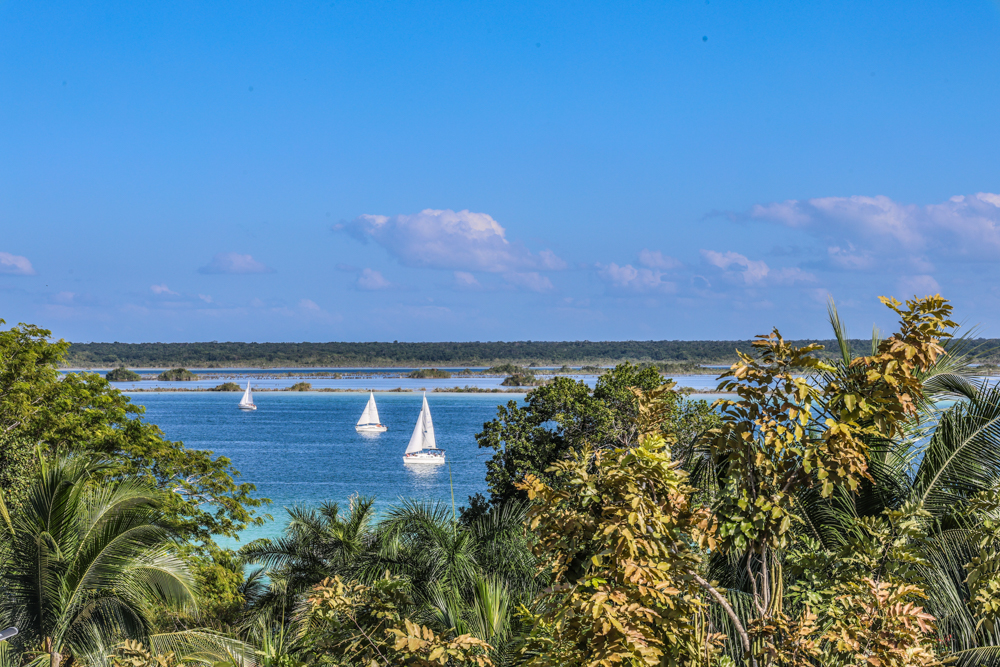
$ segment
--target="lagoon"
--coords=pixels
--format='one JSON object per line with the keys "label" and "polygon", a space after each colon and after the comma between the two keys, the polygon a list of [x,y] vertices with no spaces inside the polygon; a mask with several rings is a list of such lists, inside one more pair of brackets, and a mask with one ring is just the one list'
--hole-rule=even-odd
{"label": "lagoon", "polygon": [[[366,379],[314,380],[315,385],[355,390],[359,393],[301,392],[275,391],[300,379],[284,378],[269,382],[253,381],[254,388],[263,384],[271,390],[255,394],[256,412],[237,410],[238,392],[129,392],[131,401],[146,408],[144,419],[159,426],[169,440],[182,440],[188,448],[209,450],[230,459],[241,479],[257,486],[257,496],[272,499],[271,507],[263,509],[275,518],[263,526],[250,528],[241,535],[241,543],[260,537],[277,537],[286,521],[286,507],[332,501],[346,505],[352,495],[374,495],[376,512],[383,513],[403,498],[452,504],[452,490],[456,506],[466,505],[469,495],[486,492],[486,463],[494,451],[479,448],[475,440],[484,423],[496,418],[497,407],[512,400],[521,403],[526,394],[427,393],[439,448],[446,449],[449,466],[407,466],[401,460],[421,407],[420,387],[455,386],[455,380]],[[390,429],[382,434],[359,434],[353,428],[368,398],[361,390],[374,387],[381,419]],[[703,391],[715,386],[712,376],[675,377],[680,386],[692,386]],[[196,382],[156,383],[190,389],[202,383]],[[401,386],[412,391],[399,393],[384,390]],[[127,393],[132,383],[113,383]],[[597,377],[580,378],[592,386]],[[226,546],[239,546],[226,540]]]}
{"label": "lagoon", "polygon": [[236,408],[238,394],[196,393],[132,393],[132,402],[146,407],[145,420],[157,424],[169,439],[183,441],[188,448],[205,449],[229,458],[243,481],[255,484],[258,495],[273,500],[268,512],[276,519],[261,527],[246,530],[240,541],[279,534],[287,516],[283,508],[298,504],[315,505],[327,500],[345,504],[353,494],[374,495],[380,514],[403,498],[451,503],[453,490],[456,505],[466,504],[468,496],[486,491],[485,466],[493,451],[478,448],[475,437],[485,423],[495,417],[498,404],[525,398],[523,394],[427,394],[434,421],[438,447],[446,450],[449,466],[405,466],[402,457],[421,407],[421,393],[375,393],[381,419],[390,429],[382,434],[358,434],[354,427],[367,399],[367,395],[311,392],[269,392],[256,395],[257,412],[243,412]]}

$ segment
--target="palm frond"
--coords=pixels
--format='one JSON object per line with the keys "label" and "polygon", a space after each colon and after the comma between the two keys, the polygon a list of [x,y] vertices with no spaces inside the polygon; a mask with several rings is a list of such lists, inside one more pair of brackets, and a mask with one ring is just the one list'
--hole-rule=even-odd
{"label": "palm frond", "polygon": [[991,487],[1000,480],[1000,387],[992,387],[977,392],[973,400],[956,404],[944,411],[938,424],[925,449],[913,483],[912,498],[933,513],[940,515],[956,510],[970,497]]}

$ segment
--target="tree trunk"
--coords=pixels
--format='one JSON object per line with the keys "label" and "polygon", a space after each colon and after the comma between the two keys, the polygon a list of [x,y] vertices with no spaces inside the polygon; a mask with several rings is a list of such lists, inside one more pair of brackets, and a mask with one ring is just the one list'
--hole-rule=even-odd
{"label": "tree trunk", "polygon": [[63,657],[59,652],[55,650],[53,639],[50,637],[46,637],[44,641],[44,649],[50,656],[50,667],[61,667]]}

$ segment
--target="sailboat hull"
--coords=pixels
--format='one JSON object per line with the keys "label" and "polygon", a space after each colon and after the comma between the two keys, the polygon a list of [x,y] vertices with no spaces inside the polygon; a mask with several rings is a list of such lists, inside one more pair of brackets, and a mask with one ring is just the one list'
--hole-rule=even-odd
{"label": "sailboat hull", "polygon": [[403,456],[404,463],[410,464],[431,465],[442,465],[446,462],[444,450],[437,449],[433,450],[424,450],[405,455]]}
{"label": "sailboat hull", "polygon": [[257,407],[256,405],[238,405],[238,409],[245,411],[254,411],[258,408]]}
{"label": "sailboat hull", "polygon": [[379,424],[367,424],[363,425],[356,425],[356,431],[360,433],[381,433],[387,431],[387,427],[383,425]]}

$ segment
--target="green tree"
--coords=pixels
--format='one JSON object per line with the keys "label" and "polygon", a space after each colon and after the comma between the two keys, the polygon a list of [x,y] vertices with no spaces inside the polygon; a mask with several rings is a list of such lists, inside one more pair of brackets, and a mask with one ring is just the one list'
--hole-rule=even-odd
{"label": "green tree", "polygon": [[124,367],[119,367],[108,372],[105,376],[108,381],[113,382],[135,382],[141,380],[141,376],[137,373]]}
{"label": "green tree", "polygon": [[47,657],[48,664],[55,667],[127,639],[148,639],[150,624],[148,610],[153,602],[182,606],[193,602],[193,578],[173,549],[173,535],[162,514],[162,493],[139,480],[95,484],[93,480],[100,467],[84,457],[43,461],[20,510],[0,531],[0,581],[4,590],[0,600],[0,618],[21,630],[14,642],[18,648]]}
{"label": "green tree", "polygon": [[357,560],[372,540],[374,513],[373,507],[374,499],[369,497],[353,497],[345,514],[338,503],[325,502],[314,508],[299,506],[287,509],[289,520],[281,537],[275,539],[261,538],[246,545],[238,552],[242,563],[264,566],[273,585],[253,603],[254,616],[268,615],[275,618],[290,612],[299,596],[324,579],[353,572]]}
{"label": "green tree", "polygon": [[244,389],[239,385],[233,382],[226,382],[209,389],[209,391],[228,392],[240,392]]}
{"label": "green tree", "polygon": [[0,495],[10,512],[17,513],[26,494],[35,470],[38,464],[38,453],[33,443],[29,440],[21,436],[8,434],[0,434]]}
{"label": "green tree", "polygon": [[[530,473],[543,480],[549,479],[548,467],[586,445],[596,448],[627,448],[636,444],[638,407],[634,390],[651,391],[667,383],[654,367],[643,368],[625,362],[600,377],[592,392],[584,382],[558,376],[552,382],[529,393],[522,408],[514,400],[498,408],[498,418],[487,423],[476,437],[480,448],[492,448],[496,452],[487,464],[487,478],[492,504],[497,505],[512,499],[525,500],[526,494],[515,487]],[[670,434],[684,446],[690,446],[700,434],[718,422],[704,401],[692,401],[693,408],[681,397],[672,393],[669,398],[669,416],[663,426],[664,434]],[[473,506],[482,506],[481,501],[471,499]]]}
{"label": "green tree", "polygon": [[213,457],[210,451],[185,449],[183,443],[166,440],[158,427],[141,419],[145,408],[135,405],[100,375],[85,373],[61,374],[58,369],[69,345],[63,341],[50,342],[50,331],[25,324],[0,332],[0,434],[39,443],[48,455],[92,452],[108,460],[109,465],[98,473],[111,480],[131,476],[142,478],[161,489],[175,492],[167,496],[165,511],[174,528],[185,538],[210,543],[213,535],[234,536],[249,524],[260,524],[264,520],[253,511],[267,500],[253,497],[254,485],[235,482],[239,474],[225,457]]}
{"label": "green tree", "polygon": [[574,665],[593,667],[616,664],[679,666],[707,665],[719,638],[709,632],[698,569],[701,559],[696,547],[700,539],[711,538],[709,511],[693,506],[685,472],[671,458],[670,448],[657,425],[631,449],[584,450],[554,464],[550,472],[558,482],[552,486],[530,473],[522,484],[532,501],[530,524],[537,536],[534,550],[550,572],[554,583],[540,595],[535,613],[531,614],[534,627],[526,647],[531,667]]}
{"label": "green tree", "polygon": [[[816,356],[817,346],[796,347],[785,342],[777,331],[756,341],[757,356],[744,355],[723,377],[719,388],[737,395],[717,402],[723,421],[711,442],[717,492],[709,503],[718,526],[711,561],[712,578],[729,587],[727,595],[741,614],[729,616],[729,637],[740,637],[742,646],[729,645],[732,656],[767,665],[843,664],[936,665],[938,647],[933,616],[920,605],[935,584],[924,577],[933,524],[925,499],[911,496],[913,463],[920,458],[916,445],[929,433],[919,426],[926,379],[947,352],[943,344],[953,329],[950,306],[938,296],[900,303],[882,299],[900,318],[900,331],[872,344],[871,354],[831,363]],[[928,467],[941,460],[931,449],[923,455]]]}
{"label": "green tree", "polygon": [[184,368],[176,368],[160,373],[157,378],[160,381],[191,381],[197,379],[197,375]]}

